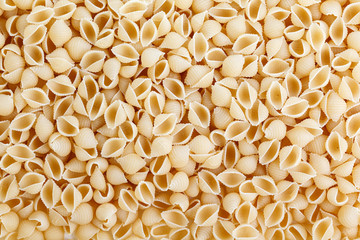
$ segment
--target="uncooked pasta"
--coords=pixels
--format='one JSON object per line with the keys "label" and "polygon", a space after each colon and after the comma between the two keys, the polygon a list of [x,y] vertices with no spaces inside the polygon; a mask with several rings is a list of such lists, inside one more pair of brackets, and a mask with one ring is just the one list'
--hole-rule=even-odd
{"label": "uncooked pasta", "polygon": [[0,0],[0,239],[47,240],[77,239],[82,240],[144,239],[195,240],[215,239],[220,240],[335,240],[360,239],[360,209],[360,2],[354,0],[44,0]]}

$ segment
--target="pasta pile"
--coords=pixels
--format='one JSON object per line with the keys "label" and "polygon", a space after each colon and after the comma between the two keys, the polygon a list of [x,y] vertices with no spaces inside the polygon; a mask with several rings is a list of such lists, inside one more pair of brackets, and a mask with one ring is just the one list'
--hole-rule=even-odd
{"label": "pasta pile", "polygon": [[0,0],[0,157],[0,240],[61,240],[65,238],[84,240],[130,239],[307,240],[342,240],[359,238],[360,210],[360,102],[360,2],[354,0],[59,0]]}

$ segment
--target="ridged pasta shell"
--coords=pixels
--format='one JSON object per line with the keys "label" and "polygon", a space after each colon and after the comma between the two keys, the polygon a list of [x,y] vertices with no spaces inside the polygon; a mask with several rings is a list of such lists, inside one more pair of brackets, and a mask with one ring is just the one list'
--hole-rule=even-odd
{"label": "ridged pasta shell", "polygon": [[234,43],[232,49],[235,53],[244,54],[252,54],[255,50],[257,46],[260,39],[258,35],[254,34],[243,34],[239,36]]}
{"label": "ridged pasta shell", "polygon": [[222,75],[226,77],[239,77],[243,69],[243,66],[245,62],[243,55],[238,54],[236,55],[231,55],[226,57],[223,62],[221,70]]}
{"label": "ridged pasta shell", "polygon": [[217,180],[216,175],[211,172],[206,170],[203,170],[198,173],[199,182],[199,186],[202,191],[206,193],[219,194],[221,190],[220,187],[219,181]]}
{"label": "ridged pasta shell", "polygon": [[193,55],[195,60],[198,62],[202,60],[207,52],[209,48],[208,43],[205,37],[202,33],[197,33],[197,31],[189,42],[188,47],[189,52]]}
{"label": "ridged pasta shell", "polygon": [[360,96],[360,86],[357,81],[356,81],[352,78],[345,76],[343,77],[338,90],[339,94],[339,96],[343,98],[344,99],[349,100],[353,102],[357,102],[359,100]]}
{"label": "ridged pasta shell", "polygon": [[72,36],[72,34],[71,30],[65,22],[64,20],[58,20],[50,27],[49,32],[49,37],[56,47],[60,47],[68,41],[69,41]]}
{"label": "ridged pasta shell", "polygon": [[27,16],[26,20],[30,23],[34,24],[45,25],[49,22],[54,15],[54,11],[52,8],[43,6],[37,6],[32,9],[31,13]]}
{"label": "ridged pasta shell", "polygon": [[81,37],[73,37],[67,42],[66,42],[64,46],[67,51],[68,51],[69,55],[73,60],[77,62],[81,60],[84,54],[90,50],[91,49],[91,45],[88,41]]}
{"label": "ridged pasta shell", "polygon": [[74,66],[74,62],[69,55],[67,51],[63,48],[58,48],[51,52],[52,53],[46,55],[46,59],[49,63],[54,71],[54,72],[58,73],[62,73],[68,70]]}
{"label": "ridged pasta shell", "polygon": [[204,127],[204,128],[209,126],[210,122],[210,112],[208,108],[201,104],[197,102],[191,102],[189,106],[189,109],[188,118],[191,123],[197,126]]}
{"label": "ridged pasta shell", "polygon": [[340,45],[344,40],[346,37],[348,33],[344,20],[340,17],[339,17],[335,19],[335,20],[331,25],[329,29],[329,33],[330,37],[334,42],[336,45]]}
{"label": "ridged pasta shell", "polygon": [[285,76],[288,71],[289,71],[290,67],[289,63],[281,59],[275,58],[274,58],[267,62],[262,71],[265,74],[272,77],[278,77]]}
{"label": "ridged pasta shell", "polygon": [[47,181],[43,186],[41,190],[40,195],[42,201],[47,208],[52,208],[60,201],[61,197],[61,190],[59,186],[52,180],[47,180]]}
{"label": "ridged pasta shell", "polygon": [[259,162],[264,165],[265,164],[267,164],[275,160],[277,157],[279,153],[280,149],[280,142],[277,140],[276,139],[269,141],[265,141],[260,144],[258,149],[259,153]]}
{"label": "ridged pasta shell", "polygon": [[325,147],[328,152],[332,158],[333,159],[336,161],[340,161],[344,155],[347,150],[348,146],[348,145],[345,139],[341,137],[339,133],[337,132],[331,132],[329,136],[326,141]]}
{"label": "ridged pasta shell", "polygon": [[84,225],[89,223],[92,221],[93,217],[93,210],[92,206],[88,203],[81,203],[80,205],[76,207],[71,216],[71,221],[75,223],[80,225]]}
{"label": "ridged pasta shell", "polygon": [[359,15],[360,4],[357,2],[355,2],[348,5],[344,8],[342,17],[345,23],[348,24],[359,24],[360,22],[360,13]]}
{"label": "ridged pasta shell", "polygon": [[45,26],[41,25],[28,25],[24,30],[24,37],[23,41],[24,45],[35,45],[40,43],[45,39],[46,31],[47,31]]}
{"label": "ridged pasta shell", "polygon": [[100,0],[85,0],[84,3],[85,7],[92,13],[97,13],[104,9],[106,5],[106,1]]}
{"label": "ridged pasta shell", "polygon": [[213,77],[214,71],[209,68],[208,66],[204,65],[194,65],[188,69],[187,74],[185,78],[185,84],[190,85],[190,86],[196,88],[194,87],[206,88],[210,86],[213,81]]}
{"label": "ridged pasta shell", "polygon": [[236,97],[239,102],[243,108],[248,109],[252,108],[257,98],[257,94],[258,94],[255,88],[248,83],[250,82],[244,81],[243,81],[237,89],[236,93]]}
{"label": "ridged pasta shell", "polygon": [[160,46],[160,48],[172,49],[176,49],[180,48],[185,42],[186,40],[186,38],[175,32],[169,32],[165,37]]}
{"label": "ridged pasta shell", "polygon": [[208,204],[200,206],[197,210],[194,220],[194,222],[199,226],[213,226],[216,222],[218,218],[219,208],[220,207],[216,204]]}
{"label": "ridged pasta shell", "polygon": [[118,59],[121,63],[129,63],[139,59],[139,55],[140,56],[136,49],[131,45],[126,43],[123,43],[113,47],[112,48],[111,50],[113,53]]}
{"label": "ridged pasta shell", "polygon": [[121,209],[134,213],[136,213],[137,210],[139,206],[139,204],[135,196],[134,192],[129,190],[123,189],[121,189],[120,192],[119,196],[118,203]]}
{"label": "ridged pasta shell", "polygon": [[307,110],[309,106],[309,104],[307,100],[299,98],[294,97],[290,97],[285,103],[281,111],[285,116],[294,117],[294,118],[302,116]]}
{"label": "ridged pasta shell", "polygon": [[86,105],[86,109],[88,113],[88,115],[91,121],[93,121],[104,115],[105,112],[108,106],[106,101],[105,96],[103,93],[97,93],[94,97],[89,100]]}
{"label": "ridged pasta shell", "polygon": [[169,153],[170,153],[172,146],[172,141],[173,137],[169,136],[161,136],[163,137],[158,137],[154,139],[151,145],[151,155],[152,157],[156,157],[168,154]]}
{"label": "ridged pasta shell", "polygon": [[270,177],[266,175],[262,175],[264,176],[257,176],[253,177],[252,182],[257,193],[261,196],[274,195],[278,193],[278,190],[273,179]]}
{"label": "ridged pasta shell", "polygon": [[36,194],[40,192],[44,183],[46,179],[43,175],[38,173],[33,172],[29,172],[22,176],[19,182],[19,189],[28,193],[32,194]]}
{"label": "ridged pasta shell", "polygon": [[298,40],[296,40],[291,42],[289,45],[289,50],[290,54],[296,58],[300,58],[305,56],[309,54],[311,50],[311,48],[310,44],[306,41],[302,39]]}
{"label": "ridged pasta shell", "polygon": [[304,28],[292,25],[290,25],[284,29],[284,34],[286,37],[288,39],[293,41],[298,40],[304,35],[305,31],[305,29]]}
{"label": "ridged pasta shell", "polygon": [[141,28],[140,33],[140,41],[143,47],[145,47],[152,43],[157,37],[158,33],[157,32],[157,28],[153,20],[151,19],[150,19],[144,23]]}
{"label": "ridged pasta shell", "polygon": [[81,19],[80,22],[80,33],[83,39],[84,39],[90,43],[93,44],[95,44],[99,34],[99,28],[97,24],[93,22],[88,19]]}
{"label": "ridged pasta shell", "polygon": [[107,139],[103,145],[101,152],[101,156],[106,157],[104,158],[118,157],[121,155],[124,149],[126,143],[124,139],[120,138],[109,138],[108,141]]}
{"label": "ridged pasta shell", "polygon": [[46,93],[42,89],[38,88],[34,87],[36,88],[31,88],[23,90],[21,94],[21,95],[28,105],[33,108],[38,108],[42,106],[48,105],[50,102],[50,100]]}
{"label": "ridged pasta shell", "polygon": [[47,177],[52,178],[57,181],[59,181],[62,177],[64,170],[64,164],[61,159],[54,155],[54,154],[51,153],[46,155],[44,164],[43,168],[44,172]]}
{"label": "ridged pasta shell", "polygon": [[277,187],[279,191],[278,194],[275,195],[274,199],[277,201],[288,202],[292,202],[297,197],[299,188],[299,185],[296,183],[285,180],[284,180],[277,183]]}
{"label": "ridged pasta shell", "polygon": [[239,141],[240,141],[245,138],[246,134],[250,127],[250,125],[248,122],[240,121],[235,121],[231,123],[230,123],[226,129],[225,132],[224,136],[226,140]]}
{"label": "ridged pasta shell", "polygon": [[309,28],[312,22],[312,15],[309,9],[305,7],[298,4],[294,4],[296,5],[291,6],[291,20],[294,25],[300,27]]}
{"label": "ridged pasta shell", "polygon": [[139,37],[140,33],[139,32],[139,28],[137,24],[130,20],[126,18],[122,18],[124,19],[119,20],[119,23],[117,33],[118,37],[123,41],[128,42],[135,43],[139,41]]}
{"label": "ridged pasta shell", "polygon": [[163,52],[155,48],[146,48],[141,54],[141,65],[144,67],[151,67],[155,65],[163,56],[164,54]]}
{"label": "ridged pasta shell", "polygon": [[49,146],[54,152],[63,157],[68,155],[71,151],[71,143],[69,139],[66,137],[59,134],[61,133],[55,132],[49,138]]}
{"label": "ridged pasta shell", "polygon": [[129,154],[127,155],[122,157],[118,159],[117,160],[117,161],[125,172],[128,174],[134,174],[144,167],[146,163],[143,159],[136,154]]}
{"label": "ridged pasta shell", "polygon": [[0,180],[0,183],[2,187],[0,197],[1,201],[5,202],[9,200],[14,199],[19,193],[20,192],[18,183],[17,182],[15,175],[8,175]]}
{"label": "ridged pasta shell", "polygon": [[80,67],[90,72],[97,72],[101,71],[105,60],[106,55],[105,54],[103,51],[92,50],[87,52],[83,55],[83,56],[80,62]]}
{"label": "ridged pasta shell", "polygon": [[127,2],[122,6],[120,7],[119,11],[119,15],[123,16],[128,19],[135,22],[141,19],[147,8],[147,4],[145,2],[139,1],[130,1],[132,2]]}
{"label": "ridged pasta shell", "polygon": [[16,116],[11,122],[9,128],[10,130],[23,131],[28,131],[32,127],[35,122],[36,118],[36,115],[33,113],[21,113],[17,115]]}
{"label": "ridged pasta shell", "polygon": [[245,239],[249,240],[253,240],[258,239],[258,238],[260,234],[258,230],[251,225],[247,224],[242,224],[235,228],[232,232],[232,236],[236,238],[237,239],[245,240]]}
{"label": "ridged pasta shell", "polygon": [[291,145],[293,146],[287,146],[282,148],[279,153],[280,167],[280,169],[284,169],[283,170],[297,166],[300,163],[301,159],[301,148],[295,145]]}
{"label": "ridged pasta shell", "polygon": [[241,173],[234,169],[227,169],[219,174],[217,177],[219,181],[227,187],[233,188],[231,187],[237,187],[244,181],[246,177]]}
{"label": "ridged pasta shell", "polygon": [[333,221],[331,217],[326,217],[322,219],[316,221],[312,227],[312,235],[314,240],[319,240],[329,238],[331,238],[332,235],[333,237],[334,231]]}
{"label": "ridged pasta shell", "polygon": [[70,18],[75,11],[76,9],[76,4],[67,0],[61,0],[55,3],[53,8],[54,10],[54,18],[58,19],[67,20]]}
{"label": "ridged pasta shell", "polygon": [[76,144],[77,145],[84,148],[92,148],[97,146],[98,142],[95,137],[93,131],[89,128],[82,128],[78,131],[80,132],[75,136],[73,138]]}
{"label": "ridged pasta shell", "polygon": [[17,145],[10,146],[10,147],[6,149],[6,153],[9,154],[10,157],[14,159],[18,162],[23,162],[31,160],[36,157],[35,156],[34,152],[26,145],[24,144],[15,144]]}
{"label": "ridged pasta shell", "polygon": [[289,172],[292,177],[293,177],[294,181],[300,184],[302,184],[315,177],[316,176],[316,172],[312,166],[309,163],[301,161],[298,165],[293,168],[289,169]]}
{"label": "ridged pasta shell", "polygon": [[73,85],[69,77],[64,75],[60,75],[50,80],[46,82],[46,84],[51,91],[56,95],[59,96],[63,96],[72,95],[75,91],[77,89]]}

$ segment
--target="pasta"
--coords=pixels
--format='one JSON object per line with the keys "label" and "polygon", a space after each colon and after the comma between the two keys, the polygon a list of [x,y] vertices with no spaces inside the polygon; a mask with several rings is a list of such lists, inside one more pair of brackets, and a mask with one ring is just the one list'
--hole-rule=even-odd
{"label": "pasta", "polygon": [[360,5],[359,1],[277,0],[244,0],[224,1],[202,0],[58,0],[0,0],[0,224],[0,239],[204,239],[230,240],[235,239],[343,240],[358,238],[360,170],[359,166],[360,150],[359,134],[360,68],[359,43]]}

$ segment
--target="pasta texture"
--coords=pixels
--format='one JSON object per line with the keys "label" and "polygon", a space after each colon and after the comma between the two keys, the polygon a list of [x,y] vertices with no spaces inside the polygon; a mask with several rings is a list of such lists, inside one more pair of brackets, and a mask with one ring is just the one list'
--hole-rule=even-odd
{"label": "pasta texture", "polygon": [[356,0],[8,0],[0,0],[0,240],[141,240],[341,240],[360,239],[360,1]]}

